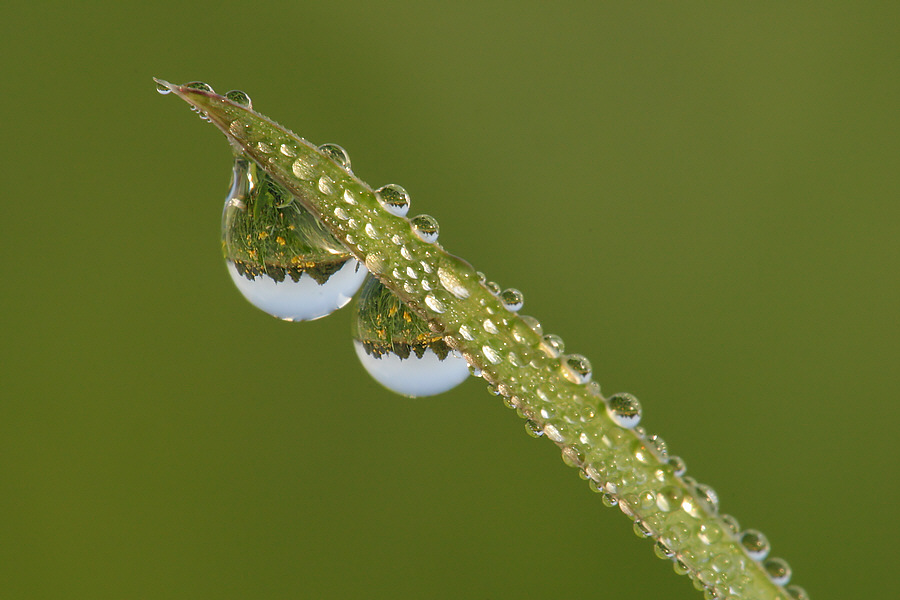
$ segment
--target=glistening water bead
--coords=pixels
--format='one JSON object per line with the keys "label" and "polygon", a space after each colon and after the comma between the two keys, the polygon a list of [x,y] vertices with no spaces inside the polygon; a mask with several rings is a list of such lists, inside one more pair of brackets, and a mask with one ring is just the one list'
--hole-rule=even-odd
{"label": "glistening water bead", "polygon": [[637,426],[640,421],[642,414],[642,409],[640,403],[636,397],[627,393],[619,393],[610,397],[607,402],[607,413],[614,422],[621,427],[626,428],[633,428]]}
{"label": "glistening water bead", "polygon": [[245,298],[258,308],[280,319],[291,321],[304,321],[320,318],[347,304],[363,282],[367,271],[327,229],[286,191],[252,161],[239,156],[235,160],[232,186],[225,203],[222,224],[222,245],[228,269],[235,284]]}
{"label": "glistening water bead", "polygon": [[470,375],[468,365],[459,353],[449,348],[440,335],[432,332],[427,323],[413,312],[375,277],[369,276],[354,303],[356,314],[352,321],[352,331],[355,350],[363,366],[374,379],[390,390],[403,395],[414,397],[437,395],[458,385]]}
{"label": "glistening water bead", "polygon": [[410,206],[410,197],[407,191],[401,186],[397,184],[387,184],[377,189],[375,193],[380,204],[389,212],[397,216],[404,216],[408,213]]}

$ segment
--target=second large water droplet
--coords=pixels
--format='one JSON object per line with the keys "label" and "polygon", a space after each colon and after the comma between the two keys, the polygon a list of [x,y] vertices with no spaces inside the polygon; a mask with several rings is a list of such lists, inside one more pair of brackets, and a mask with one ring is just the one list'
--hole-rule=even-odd
{"label": "second large water droplet", "polygon": [[431,331],[426,322],[412,311],[377,279],[369,276],[354,304],[356,315],[353,320],[352,329],[355,350],[364,367],[374,379],[387,388],[402,395],[416,397],[440,394],[458,385],[469,376],[467,363],[458,352],[450,349],[441,336]]}

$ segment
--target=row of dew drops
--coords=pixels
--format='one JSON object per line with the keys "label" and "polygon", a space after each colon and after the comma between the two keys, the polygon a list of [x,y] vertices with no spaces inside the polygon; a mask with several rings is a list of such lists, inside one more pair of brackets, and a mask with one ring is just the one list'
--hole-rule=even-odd
{"label": "row of dew drops", "polygon": [[[248,202],[253,200],[254,185],[249,174],[249,160],[236,155],[233,177],[223,216],[223,239],[226,244],[226,264],[236,286],[249,303],[273,316],[290,322],[319,319],[348,304],[356,296],[353,346],[364,368],[375,380],[394,392],[412,397],[437,395],[459,385],[471,374],[481,376],[479,369],[469,366],[460,353],[449,348],[438,335],[428,335],[429,328],[344,248],[332,237],[327,241],[304,238],[304,229],[295,225],[313,217],[296,203],[278,213],[276,245],[289,246],[293,240],[308,248],[311,243],[328,244],[328,267],[322,269],[320,255],[295,255],[274,265],[253,250],[239,258],[228,253],[229,241],[253,243],[271,238],[272,223],[250,222],[251,233],[238,232],[247,239],[233,240],[238,221],[246,225]],[[545,334],[535,318],[521,315],[520,319],[542,339],[540,348],[549,358],[559,358],[563,376],[574,383],[585,385],[605,403],[608,416],[621,428],[631,429],[693,489],[712,513],[718,513],[718,496],[714,490],[685,475],[686,465],[680,457],[669,455],[664,440],[639,426],[642,415],[641,403],[632,394],[620,393],[604,399],[594,381],[589,360],[580,354],[565,354],[565,344],[558,335]],[[692,575],[695,586],[709,598],[740,597],[741,581],[735,581],[729,556],[695,553],[690,558],[675,552],[661,535],[654,548],[658,557],[673,561],[676,573]],[[696,506],[676,488],[666,488],[651,498],[652,492],[639,493],[638,498],[618,498],[615,484],[603,483],[578,451],[563,445],[564,462],[580,468],[579,474],[589,482],[591,489],[601,494],[604,506],[617,506],[634,519],[630,506],[653,506],[666,513],[684,503],[688,512],[696,511]],[[702,524],[695,533],[702,543],[710,546],[727,535],[739,542],[751,560],[759,561],[770,578],[776,585],[788,585],[792,570],[784,559],[768,557],[770,545],[764,533],[751,529],[741,531],[736,518],[723,514],[720,518],[727,530]],[[403,187],[389,183],[375,190],[381,206],[395,216],[407,216],[411,198]],[[508,311],[516,313],[525,303],[521,292],[512,288],[503,290],[479,272],[480,284],[496,296]],[[408,219],[413,230],[420,239],[435,244],[439,234],[438,222],[427,214]],[[338,144],[322,144],[318,150],[350,173],[350,155]],[[551,426],[543,427],[529,418],[525,428],[533,437],[547,436],[561,444]],[[469,294],[452,276],[437,277],[444,288],[461,298]],[[292,170],[301,179],[315,179],[314,165],[298,160]],[[247,93],[232,89],[224,97],[238,105],[251,109],[252,103]],[[792,600],[809,600],[806,590],[792,584],[785,589]],[[638,518],[633,526],[638,537],[652,537],[655,532]],[[420,276],[409,266],[406,272],[394,272],[395,279],[406,279],[405,287]],[[321,193],[336,193],[327,177],[316,182]],[[184,87],[215,93],[210,85],[194,81]],[[482,350],[490,363],[501,361],[489,345]],[[487,333],[497,333],[496,324],[489,318],[481,325]],[[425,302],[441,313],[440,301],[431,295]],[[648,448],[641,442],[634,447],[637,461]],[[357,203],[351,192],[345,191],[341,198],[349,204]],[[473,337],[465,324],[458,331],[463,338]],[[156,90],[165,95],[172,90],[160,83]],[[335,214],[340,220],[349,220],[339,207]],[[422,272],[432,273],[427,262],[421,261]],[[492,394],[500,395],[500,386],[488,386]],[[280,150],[286,156],[293,156],[285,145]],[[429,289],[424,276],[419,283]],[[192,107],[205,121],[210,119]],[[506,403],[516,409],[516,401]]]}

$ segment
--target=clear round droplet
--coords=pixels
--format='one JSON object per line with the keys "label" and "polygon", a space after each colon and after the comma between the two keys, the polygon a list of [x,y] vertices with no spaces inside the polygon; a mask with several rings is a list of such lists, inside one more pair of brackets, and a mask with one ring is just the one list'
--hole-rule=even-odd
{"label": "clear round droplet", "polygon": [[726,514],[722,514],[720,518],[726,528],[727,533],[732,536],[736,535],[740,530],[739,522],[737,520],[734,516]]}
{"label": "clear round droplet", "polygon": [[498,297],[501,292],[500,286],[496,282],[490,281],[484,283],[484,285],[489,292]]}
{"label": "clear round droplet", "polygon": [[521,291],[514,288],[509,288],[502,291],[499,297],[502,303],[506,309],[512,312],[516,312],[522,308],[524,303],[524,297]]}
{"label": "clear round droplet", "polygon": [[383,386],[397,393],[412,397],[430,396],[442,393],[456,387],[470,375],[465,358],[449,347],[440,334],[434,333],[423,319],[414,313],[398,298],[374,277],[369,277],[354,304],[356,317],[353,321],[354,350],[367,372]]}
{"label": "clear round droplet", "polygon": [[519,317],[532,331],[534,333],[539,336],[543,335],[542,327],[539,321],[535,318],[531,316],[527,315],[523,315]]}
{"label": "clear round droplet", "polygon": [[674,475],[679,477],[683,476],[686,472],[686,463],[681,457],[677,456],[669,456],[667,463],[672,467]]}
{"label": "clear round droplet", "polygon": [[439,226],[437,221],[434,217],[424,214],[412,218],[410,221],[414,232],[419,238],[428,243],[433,243],[437,241],[439,234]]}
{"label": "clear round droplet", "polygon": [[397,184],[387,184],[377,189],[375,193],[380,204],[390,213],[399,216],[404,216],[408,213],[410,206],[410,197],[407,191],[401,186]]}
{"label": "clear round droplet", "polygon": [[165,82],[160,81],[156,81],[156,88],[157,92],[163,95],[168,95],[172,91]]}
{"label": "clear round droplet", "polygon": [[215,93],[212,87],[208,84],[204,82],[198,81],[186,83],[183,87],[202,91],[211,93]]}
{"label": "clear round droplet", "polygon": [[670,548],[661,540],[654,545],[654,552],[656,556],[662,559],[671,559],[675,556],[675,552]]}
{"label": "clear round droplet", "polygon": [[797,585],[791,585],[786,588],[787,593],[789,594],[792,600],[810,600],[810,596],[805,589]]}
{"label": "clear round droplet", "polygon": [[670,512],[679,508],[683,498],[683,492],[679,487],[673,486],[666,486],[656,495],[656,504],[659,509],[664,512]]}
{"label": "clear round droplet", "polygon": [[577,384],[584,384],[591,380],[592,372],[591,364],[587,358],[579,354],[571,354],[563,357],[561,361],[563,375],[569,380]]}
{"label": "clear round droplet", "polygon": [[723,532],[720,526],[715,523],[702,523],[698,529],[698,537],[702,543],[709,545],[716,543],[721,539]]}
{"label": "clear round droplet", "polygon": [[777,585],[786,585],[790,580],[792,573],[791,567],[789,565],[786,561],[780,558],[768,558],[763,562],[763,567],[772,581]]}
{"label": "clear round droplet", "polygon": [[349,155],[345,149],[339,145],[331,143],[319,145],[318,150],[327,156],[345,170],[350,171],[351,169],[351,161]]}
{"label": "clear round droplet", "polygon": [[698,484],[696,487],[696,491],[699,498],[707,504],[707,509],[714,514],[718,512],[719,502],[718,494],[715,491],[711,486],[704,484]]}
{"label": "clear round droplet", "polygon": [[530,419],[525,421],[525,426],[526,432],[532,437],[537,438],[542,437],[544,434],[543,428],[536,422]]}
{"label": "clear round droplet", "polygon": [[761,531],[751,529],[743,531],[740,537],[740,542],[749,556],[755,560],[760,561],[766,558],[770,550],[770,546],[767,538]]}
{"label": "clear round droplet", "polygon": [[607,402],[607,414],[618,426],[629,429],[637,426],[642,416],[642,409],[640,403],[636,397],[628,393],[619,393],[610,397]]}
{"label": "clear round droplet", "polygon": [[258,308],[280,319],[291,321],[314,320],[327,315],[348,303],[362,283],[367,271],[314,216],[296,203],[288,202],[293,196],[250,161],[239,157],[235,159],[232,186],[225,203],[222,224],[223,246],[228,270],[236,286],[245,298]]}
{"label": "clear round droplet", "polygon": [[236,104],[245,108],[252,109],[252,101],[248,94],[240,90],[232,90],[225,93],[225,98]]}
{"label": "clear round droplet", "polygon": [[553,334],[547,334],[542,338],[541,348],[546,354],[552,358],[556,358],[565,350],[565,346],[564,342],[560,336]]}

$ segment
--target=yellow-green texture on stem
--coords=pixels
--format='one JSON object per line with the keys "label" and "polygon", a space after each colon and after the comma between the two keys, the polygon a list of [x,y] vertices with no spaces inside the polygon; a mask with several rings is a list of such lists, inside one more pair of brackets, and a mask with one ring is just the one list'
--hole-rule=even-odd
{"label": "yellow-green texture on stem", "polygon": [[657,556],[673,561],[674,571],[687,575],[708,598],[787,600],[807,597],[801,587],[787,586],[791,571],[784,561],[768,558],[768,541],[758,531],[741,531],[733,517],[718,514],[718,498],[713,490],[685,476],[682,459],[668,455],[664,441],[639,427],[640,406],[636,399],[624,394],[605,399],[591,379],[590,365],[584,357],[565,354],[556,339],[543,335],[537,320],[516,314],[522,300],[517,291],[492,289],[468,262],[448,253],[439,245],[427,219],[409,219],[387,210],[375,190],[359,179],[343,163],[249,107],[249,102],[236,101],[214,93],[208,86],[181,86],[158,81],[161,90],[174,92],[223,132],[234,148],[253,161],[296,198],[380,281],[426,322],[431,331],[459,353],[526,422],[526,430],[533,435],[547,437],[560,447],[564,462],[576,469],[607,506],[616,506],[633,521],[636,534],[653,539]]}

